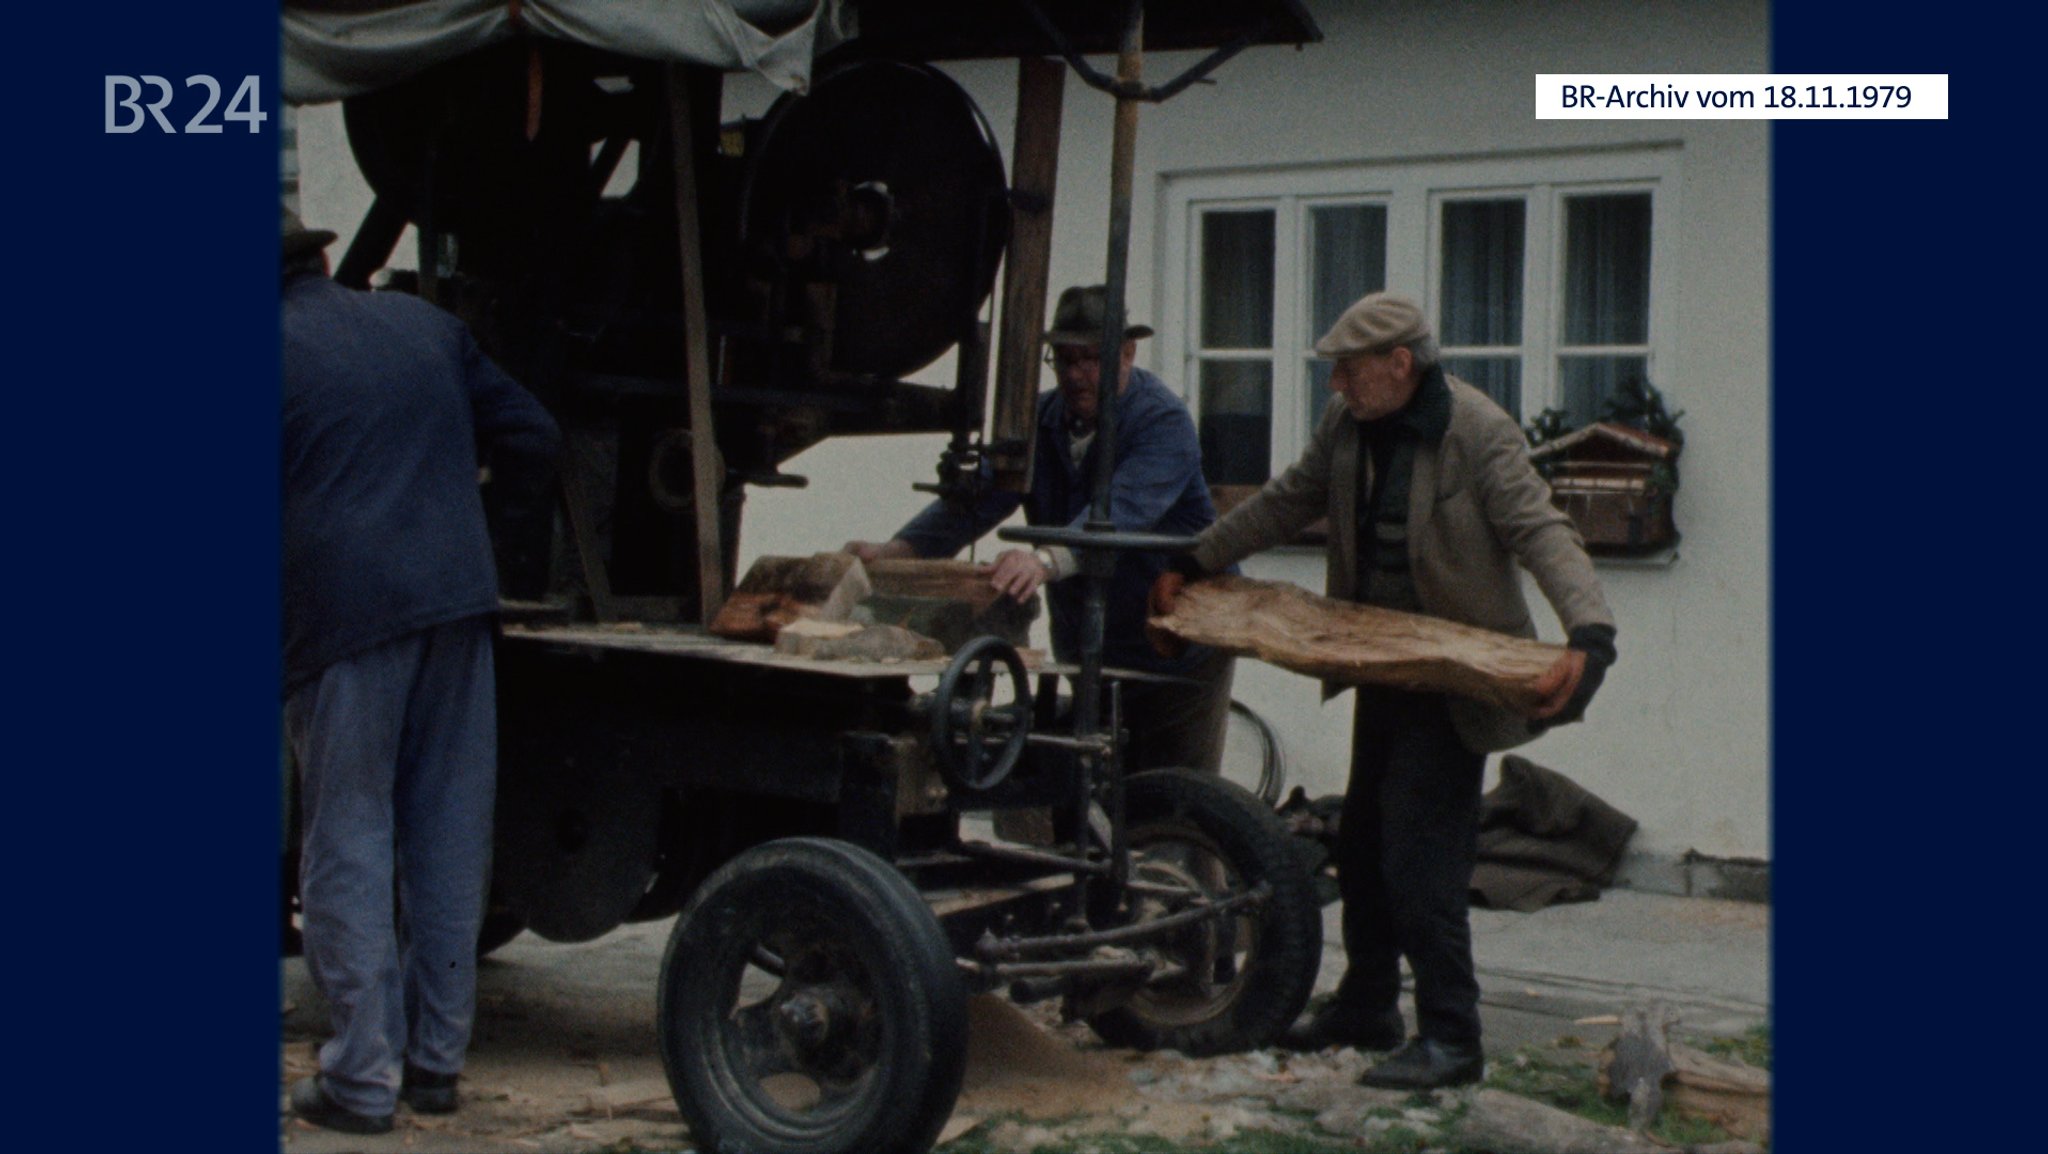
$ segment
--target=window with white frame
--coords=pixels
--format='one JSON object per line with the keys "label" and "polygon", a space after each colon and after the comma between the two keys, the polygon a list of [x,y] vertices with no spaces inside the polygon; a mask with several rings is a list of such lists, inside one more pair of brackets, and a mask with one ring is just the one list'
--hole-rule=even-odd
{"label": "window with white frame", "polygon": [[1616,389],[1656,372],[1670,342],[1668,264],[1658,238],[1674,215],[1677,157],[1674,149],[1650,148],[1538,157],[1380,164],[1247,174],[1171,176],[1167,180],[1163,347],[1179,357],[1212,486],[1257,485],[1299,456],[1328,398],[1329,363],[1313,357],[1312,344],[1357,297],[1382,288],[1419,298],[1434,324],[1449,372],[1484,390],[1520,421],[1556,407],[1575,425],[1596,419]]}

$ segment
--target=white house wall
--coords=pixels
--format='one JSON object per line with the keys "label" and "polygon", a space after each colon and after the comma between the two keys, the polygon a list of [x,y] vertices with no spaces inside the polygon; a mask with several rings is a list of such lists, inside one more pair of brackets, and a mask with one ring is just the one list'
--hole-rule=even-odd
{"label": "white house wall", "polygon": [[[1620,622],[1620,658],[1585,723],[1554,731],[1520,751],[1577,781],[1641,822],[1629,871],[1638,884],[1677,889],[1686,858],[1769,858],[1769,135],[1767,121],[1534,121],[1533,78],[1537,72],[1768,72],[1768,9],[1764,3],[1589,2],[1532,4],[1392,2],[1308,4],[1326,38],[1317,46],[1249,49],[1202,84],[1140,114],[1128,289],[1130,316],[1159,324],[1182,254],[1165,251],[1164,194],[1170,180],[1196,174],[1447,158],[1511,157],[1546,151],[1659,145],[1678,156],[1657,255],[1674,298],[1656,302],[1672,331],[1653,375],[1688,438],[1675,517],[1685,537],[1674,562],[1657,568],[1604,563],[1600,572]],[[910,485],[932,479],[942,436],[829,441],[784,466],[811,479],[809,489],[750,491],[740,558],[831,549],[850,537],[883,538],[925,501]],[[1068,78],[1051,275],[1053,286],[1101,279],[1107,242],[1110,99]],[[1241,661],[1236,693],[1275,724],[1285,744],[1289,781],[1317,795],[1342,790],[1348,757],[1349,697],[1324,706],[1306,679]],[[337,107],[301,111],[301,196],[309,223],[347,231],[370,203],[344,147]],[[980,104],[1007,156],[1013,139],[1015,65],[1005,62],[946,65]],[[1321,555],[1282,551],[1248,563],[1251,574],[1321,589]],[[764,84],[736,77],[727,84],[727,114],[757,114],[776,94]],[[1146,58],[1147,80],[1165,80],[1196,57],[1182,52]],[[1176,377],[1178,360],[1146,346],[1140,362]],[[949,360],[919,378],[949,384]],[[1539,608],[1544,636],[1558,638],[1556,621]]]}

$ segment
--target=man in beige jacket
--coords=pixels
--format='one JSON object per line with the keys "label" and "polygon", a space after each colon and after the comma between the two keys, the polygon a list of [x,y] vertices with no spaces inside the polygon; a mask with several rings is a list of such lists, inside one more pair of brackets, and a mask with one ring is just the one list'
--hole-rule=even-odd
{"label": "man in beige jacket", "polygon": [[[1527,443],[1516,421],[1475,388],[1442,372],[1435,340],[1418,306],[1405,298],[1376,292],[1356,302],[1314,346],[1318,355],[1336,360],[1330,383],[1334,393],[1301,459],[1200,535],[1198,545],[1154,585],[1152,611],[1167,612],[1181,584],[1286,541],[1318,518],[1328,517],[1328,595],[1529,637],[1536,633],[1515,566],[1528,570],[1568,631],[1568,676],[1559,692],[1527,716],[1463,698],[1369,686],[1357,690],[1351,768],[1336,852],[1348,969],[1331,1004],[1289,1034],[1288,1044],[1309,1050],[1339,1044],[1394,1052],[1360,1077],[1367,1085],[1416,1090],[1478,1082],[1484,1070],[1467,906],[1486,754],[1516,746],[1551,725],[1578,720],[1614,657],[1615,625],[1582,540],[1529,460]],[[1401,957],[1414,973],[1418,1035],[1408,1042],[1398,1004]]]}

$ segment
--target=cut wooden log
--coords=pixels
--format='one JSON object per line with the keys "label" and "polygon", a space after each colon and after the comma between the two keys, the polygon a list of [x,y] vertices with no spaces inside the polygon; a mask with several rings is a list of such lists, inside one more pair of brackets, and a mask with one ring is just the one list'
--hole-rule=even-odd
{"label": "cut wooden log", "polygon": [[866,569],[875,591],[862,605],[854,619],[870,623],[896,625],[936,640],[950,653],[975,637],[990,633],[1020,646],[1026,644],[1039,604],[1037,597],[1021,603],[999,593],[991,583],[989,565],[950,560],[894,559],[868,563]]}
{"label": "cut wooden log", "polygon": [[1759,1142],[1770,1141],[1770,1073],[1736,1060],[1714,1056],[1678,1043],[1672,1046],[1672,1058],[1677,1068],[1666,1086],[1666,1106],[1683,1114],[1713,1122],[1737,1136]]}
{"label": "cut wooden log", "polygon": [[772,642],[783,627],[801,618],[843,622],[873,588],[860,559],[846,553],[821,553],[807,558],[766,556],[758,558],[707,628],[711,633],[731,639]]}
{"label": "cut wooden log", "polygon": [[1321,597],[1287,583],[1224,575],[1190,583],[1183,588],[1171,614],[1150,618],[1150,628],[1182,641],[1220,648],[1307,675],[1348,684],[1371,684],[1457,694],[1524,712],[1554,694],[1566,678],[1565,648],[1431,617]]}
{"label": "cut wooden log", "polygon": [[875,593],[893,596],[929,598],[969,604],[976,614],[985,609],[1000,596],[991,583],[989,566],[966,561],[910,559],[887,559],[867,563],[866,570]]}
{"label": "cut wooden log", "polygon": [[790,623],[779,631],[774,644],[776,652],[817,659],[885,662],[932,659],[946,656],[946,649],[933,639],[894,625],[862,625],[850,622],[830,622],[804,618]]}

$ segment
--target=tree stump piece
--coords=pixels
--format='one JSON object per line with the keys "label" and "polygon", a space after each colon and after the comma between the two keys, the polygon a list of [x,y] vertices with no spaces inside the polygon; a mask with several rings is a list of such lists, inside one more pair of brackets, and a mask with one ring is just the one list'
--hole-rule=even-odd
{"label": "tree stump piece", "polygon": [[1621,1034],[1602,1052],[1599,1077],[1600,1090],[1611,1101],[1627,1100],[1630,1128],[1644,1133],[1654,1122],[1663,1105],[1663,1082],[1675,1069],[1667,1032],[1673,1020],[1666,1007],[1654,1004],[1648,1007],[1635,1007],[1624,1013]]}
{"label": "tree stump piece", "polygon": [[1665,1106],[1685,1116],[1711,1122],[1745,1140],[1767,1142],[1770,1135],[1770,1073],[1736,1060],[1714,1056],[1667,1038],[1673,1020],[1661,1006],[1634,1009],[1623,1016],[1622,1032],[1600,1054],[1597,1083],[1602,1094],[1612,1101],[1629,1101],[1631,1127],[1645,1131]]}

